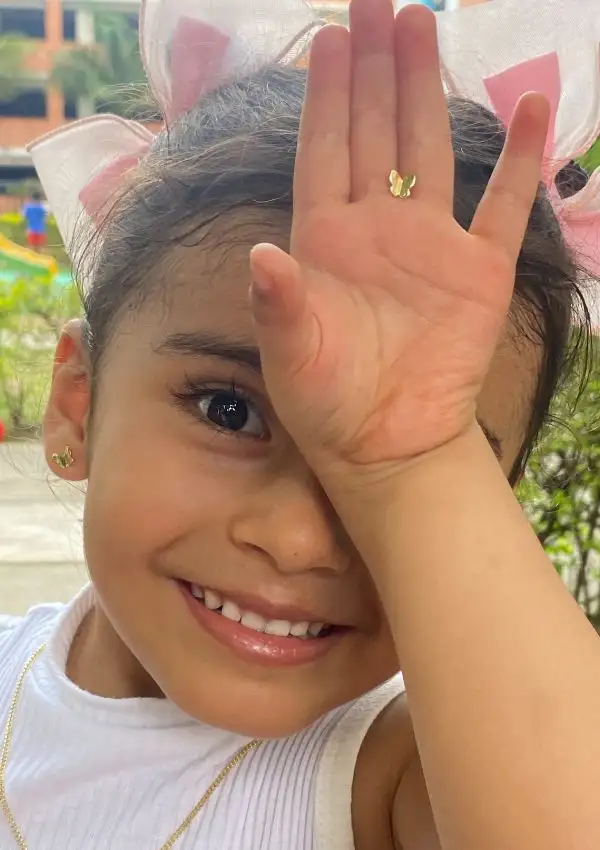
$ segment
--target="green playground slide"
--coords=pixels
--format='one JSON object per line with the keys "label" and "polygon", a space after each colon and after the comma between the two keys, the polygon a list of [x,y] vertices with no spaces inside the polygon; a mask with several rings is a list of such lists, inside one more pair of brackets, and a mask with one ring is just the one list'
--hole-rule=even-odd
{"label": "green playground slide", "polygon": [[32,251],[13,242],[0,233],[0,277],[4,271],[10,275],[21,274],[42,277],[54,277],[58,271],[58,264],[54,258]]}

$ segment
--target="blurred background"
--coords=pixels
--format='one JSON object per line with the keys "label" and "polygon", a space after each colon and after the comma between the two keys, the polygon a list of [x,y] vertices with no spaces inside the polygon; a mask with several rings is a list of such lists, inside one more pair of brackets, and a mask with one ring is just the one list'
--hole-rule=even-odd
{"label": "blurred background", "polygon": [[[63,322],[79,313],[79,297],[55,223],[40,192],[25,145],[35,138],[77,118],[108,111],[153,123],[158,119],[148,93],[138,51],[137,26],[139,3],[133,0],[0,0],[0,613],[19,613],[39,601],[67,599],[85,580],[81,539],[82,489],[56,481],[49,473],[39,444],[40,424],[51,368],[53,348]],[[600,629],[600,369],[597,342],[593,346],[590,377],[581,393],[582,364],[558,397],[553,418],[529,464],[519,492],[524,508],[557,568],[594,625]],[[331,0],[314,4],[323,17],[340,21],[347,20],[347,2]],[[430,8],[452,10],[486,0],[423,0]],[[600,166],[600,140],[579,162],[585,172]]]}

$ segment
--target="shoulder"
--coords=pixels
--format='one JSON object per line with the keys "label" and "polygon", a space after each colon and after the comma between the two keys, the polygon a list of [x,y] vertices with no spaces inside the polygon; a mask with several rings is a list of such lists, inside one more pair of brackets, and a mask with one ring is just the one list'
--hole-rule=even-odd
{"label": "shoulder", "polygon": [[[405,768],[416,752],[416,746],[412,724],[405,693],[400,693],[390,702],[376,718],[365,737],[356,766],[356,778],[359,782],[362,771],[368,774],[375,765],[380,773],[382,766],[386,762],[390,777],[399,780]],[[392,783],[394,788],[399,783]]]}
{"label": "shoulder", "polygon": [[64,609],[64,605],[58,603],[54,604],[45,604],[33,607],[24,616],[18,617],[0,614],[0,656],[6,648],[11,646],[15,643],[43,642],[55,621]]}
{"label": "shoulder", "polygon": [[17,627],[23,618],[4,615],[0,615],[0,635],[9,631]]}
{"label": "shoulder", "polygon": [[391,846],[385,837],[390,835],[390,808],[399,771],[398,763],[404,760],[404,741],[410,749],[411,734],[401,739],[395,734],[390,735],[397,749],[392,754],[387,731],[391,725],[395,729],[408,729],[400,717],[405,717],[404,701],[400,698],[404,690],[402,675],[397,675],[380,686],[336,710],[329,716],[327,734],[319,759],[314,792],[316,836],[317,846],[333,850],[347,850],[351,847],[361,850],[385,850]]}
{"label": "shoulder", "polygon": [[441,850],[406,698],[404,694],[395,699],[376,720],[366,737],[357,762],[353,793],[353,825],[356,850],[391,848],[406,850]]}
{"label": "shoulder", "polygon": [[418,751],[416,751],[408,764],[395,793],[391,813],[392,827],[396,845],[404,850],[442,850],[440,841],[434,819],[433,812]]}
{"label": "shoulder", "polygon": [[352,797],[352,813],[355,850],[369,850],[374,847],[391,848],[396,846],[391,816],[397,791],[417,751],[405,694],[396,697],[376,718],[364,740],[356,763]]}

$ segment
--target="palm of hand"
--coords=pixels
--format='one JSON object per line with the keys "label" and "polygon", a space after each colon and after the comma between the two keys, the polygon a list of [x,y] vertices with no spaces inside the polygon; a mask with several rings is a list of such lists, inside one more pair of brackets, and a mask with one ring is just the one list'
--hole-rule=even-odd
{"label": "palm of hand", "polygon": [[346,447],[347,455],[365,464],[418,455],[453,438],[474,419],[476,399],[484,379],[510,301],[514,272],[506,255],[465,232],[450,215],[441,214],[416,200],[400,201],[390,196],[314,213],[294,237],[294,254],[299,260],[302,283],[308,293],[316,331],[313,345],[304,347],[293,367],[296,390],[313,399],[322,440]]}
{"label": "palm of hand", "polygon": [[[255,271],[269,267],[276,295],[270,309],[257,309],[259,336],[268,389],[280,418],[306,455],[362,464],[410,459],[454,439],[474,422],[476,401],[503,325],[512,294],[516,262],[538,184],[547,118],[547,106],[535,96],[522,103],[513,121],[505,151],[468,233],[453,218],[453,158],[446,104],[440,76],[433,16],[421,7],[408,7],[394,19],[388,0],[354,0],[351,9],[352,32],[325,30],[314,45],[297,161],[291,257],[260,250],[254,256]],[[405,172],[418,174],[411,198],[393,198],[386,177],[398,161]]]}

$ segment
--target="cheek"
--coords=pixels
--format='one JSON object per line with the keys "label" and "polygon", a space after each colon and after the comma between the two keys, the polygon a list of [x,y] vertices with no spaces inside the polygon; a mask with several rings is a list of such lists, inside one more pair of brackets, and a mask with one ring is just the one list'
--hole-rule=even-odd
{"label": "cheek", "polygon": [[252,468],[228,463],[210,449],[211,440],[223,439],[217,434],[197,443],[180,438],[172,423],[178,411],[162,411],[158,404],[146,417],[139,415],[140,408],[133,403],[117,412],[102,414],[94,424],[87,496],[85,510],[85,546],[92,577],[99,570],[132,570],[149,562],[174,546],[179,539],[193,537],[206,546],[218,536],[222,538],[237,501],[245,489],[245,477],[253,474]]}

